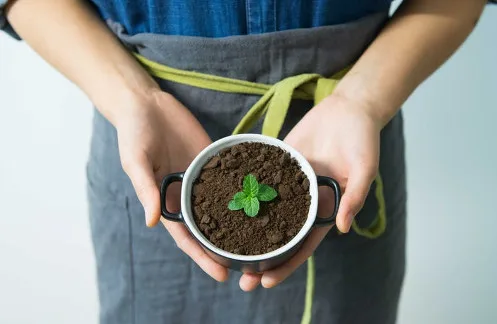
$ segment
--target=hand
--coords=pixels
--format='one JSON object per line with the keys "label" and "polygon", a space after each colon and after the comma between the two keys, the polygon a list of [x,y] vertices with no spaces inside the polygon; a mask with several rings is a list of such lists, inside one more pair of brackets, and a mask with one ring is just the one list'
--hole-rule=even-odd
{"label": "hand", "polygon": [[[212,142],[210,138],[196,119],[184,106],[170,95],[159,90],[155,90],[144,99],[131,100],[114,123],[117,129],[120,155],[123,168],[131,180],[138,197],[144,208],[148,227],[155,226],[160,219],[175,241],[178,247],[188,255],[206,272],[215,279],[219,281],[225,281],[228,276],[228,270],[210,258],[182,224],[161,219],[160,196],[158,184],[165,175],[173,172],[184,171],[199,152]],[[179,188],[171,186],[166,202],[168,210],[179,210]]]}
{"label": "hand", "polygon": [[[336,223],[339,230],[344,233],[349,231],[354,217],[362,208],[372,182],[377,174],[379,161],[379,142],[382,123],[371,113],[373,108],[337,95],[333,95],[328,97],[316,106],[294,127],[284,141],[289,144],[303,154],[310,163],[317,174],[332,177],[340,183],[343,193],[337,216]],[[290,260],[276,268],[260,275],[254,274],[244,274],[240,280],[240,287],[244,290],[252,290],[261,282],[265,288],[271,288],[282,282],[312,255],[331,227],[315,228],[303,244],[300,250]],[[333,195],[325,188],[320,188],[319,201],[319,215],[325,217],[331,214],[334,206]]]}

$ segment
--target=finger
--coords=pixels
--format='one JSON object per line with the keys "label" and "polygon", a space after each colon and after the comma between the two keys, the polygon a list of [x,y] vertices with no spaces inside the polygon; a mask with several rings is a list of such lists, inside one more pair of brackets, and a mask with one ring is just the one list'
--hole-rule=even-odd
{"label": "finger", "polygon": [[355,215],[361,210],[363,206],[372,182],[372,176],[364,167],[351,173],[346,186],[345,191],[341,199],[336,221],[337,227],[342,233],[348,233]]}
{"label": "finger", "polygon": [[261,274],[251,273],[244,273],[241,277],[239,283],[240,288],[244,291],[248,292],[254,290],[260,284],[262,275]]}
{"label": "finger", "polygon": [[210,257],[206,253],[195,239],[193,238],[184,225],[161,219],[162,222],[175,241],[178,247],[192,259],[196,263],[200,266],[200,268],[217,281],[222,282],[226,281],[228,278],[228,270],[224,267],[216,262]]}
{"label": "finger", "polygon": [[145,154],[139,154],[132,157],[122,159],[123,168],[129,177],[136,192],[137,196],[144,208],[147,226],[152,227],[156,225],[161,217],[160,204],[160,194],[156,183],[152,165]]}
{"label": "finger", "polygon": [[321,227],[313,230],[309,236],[304,242],[302,246],[296,254],[288,261],[274,269],[264,272],[261,281],[262,286],[265,288],[272,288],[279,284],[289,276],[312,255],[314,251],[330,229],[332,227]]}

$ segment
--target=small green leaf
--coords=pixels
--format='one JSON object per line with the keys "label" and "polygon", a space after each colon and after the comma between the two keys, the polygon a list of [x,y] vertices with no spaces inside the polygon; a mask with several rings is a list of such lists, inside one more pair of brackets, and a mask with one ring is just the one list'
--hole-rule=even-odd
{"label": "small green leaf", "polygon": [[259,185],[254,175],[250,174],[244,177],[243,186],[243,190],[248,197],[252,198],[257,197],[259,188]]}
{"label": "small green leaf", "polygon": [[270,201],[276,198],[277,196],[277,191],[271,187],[265,184],[260,184],[259,187],[257,198],[261,201],[266,201],[264,202]]}
{"label": "small green leaf", "polygon": [[244,192],[239,192],[234,195],[233,199],[229,202],[228,207],[231,210],[238,210],[243,209],[245,205],[246,195]]}
{"label": "small green leaf", "polygon": [[258,213],[260,207],[259,205],[259,201],[257,198],[253,197],[254,198],[246,199],[245,202],[244,210],[247,216],[251,217],[255,217]]}

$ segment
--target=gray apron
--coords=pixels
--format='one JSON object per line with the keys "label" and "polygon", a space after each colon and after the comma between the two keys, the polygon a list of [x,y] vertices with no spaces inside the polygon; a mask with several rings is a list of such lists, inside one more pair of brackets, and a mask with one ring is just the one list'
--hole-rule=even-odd
{"label": "gray apron", "polygon": [[[306,267],[302,266],[282,284],[272,289],[259,288],[251,293],[242,292],[237,284],[241,273],[232,272],[227,283],[217,283],[206,274],[178,248],[162,225],[149,230],[145,225],[143,211],[130,182],[120,165],[116,129],[96,111],[94,118],[91,151],[87,169],[91,228],[97,264],[101,324],[151,323],[262,324],[300,323],[304,307]],[[383,178],[387,218],[387,230],[380,238],[372,240],[355,234],[337,235],[332,230],[315,252],[316,282],[312,315],[312,323],[338,324],[347,323],[389,324],[395,322],[405,265],[406,200],[402,119],[400,113],[382,130],[380,169]],[[108,22],[111,28],[126,46],[153,61],[177,68],[262,83],[271,84],[290,76],[305,73],[318,73],[327,77],[351,64],[358,58],[382,27],[388,13],[379,13],[348,24],[217,39],[146,34],[126,35],[119,24]],[[163,90],[170,93],[191,110],[213,140],[230,135],[236,125],[259,97],[255,96],[224,93],[201,89],[157,79]],[[312,106],[311,102],[295,100],[290,107],[281,136],[285,135]],[[363,209],[358,216],[358,223],[364,227],[373,221],[378,209],[373,186]]]}

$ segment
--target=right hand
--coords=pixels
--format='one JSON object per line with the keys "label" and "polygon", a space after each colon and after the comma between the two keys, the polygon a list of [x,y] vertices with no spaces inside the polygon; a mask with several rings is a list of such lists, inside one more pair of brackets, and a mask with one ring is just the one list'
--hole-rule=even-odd
{"label": "right hand", "polygon": [[[170,95],[158,89],[139,99],[134,98],[128,102],[113,123],[117,130],[120,156],[123,168],[131,180],[138,197],[144,208],[147,226],[151,227],[156,225],[160,220],[174,239],[178,247],[193,259],[205,272],[218,281],[225,281],[228,276],[228,270],[208,256],[199,244],[191,235],[183,224],[169,221],[161,218],[159,183],[164,176],[170,173],[184,171],[199,152],[211,143],[211,139],[196,119],[183,105]],[[179,211],[179,187],[171,185],[166,202],[168,210]]]}

